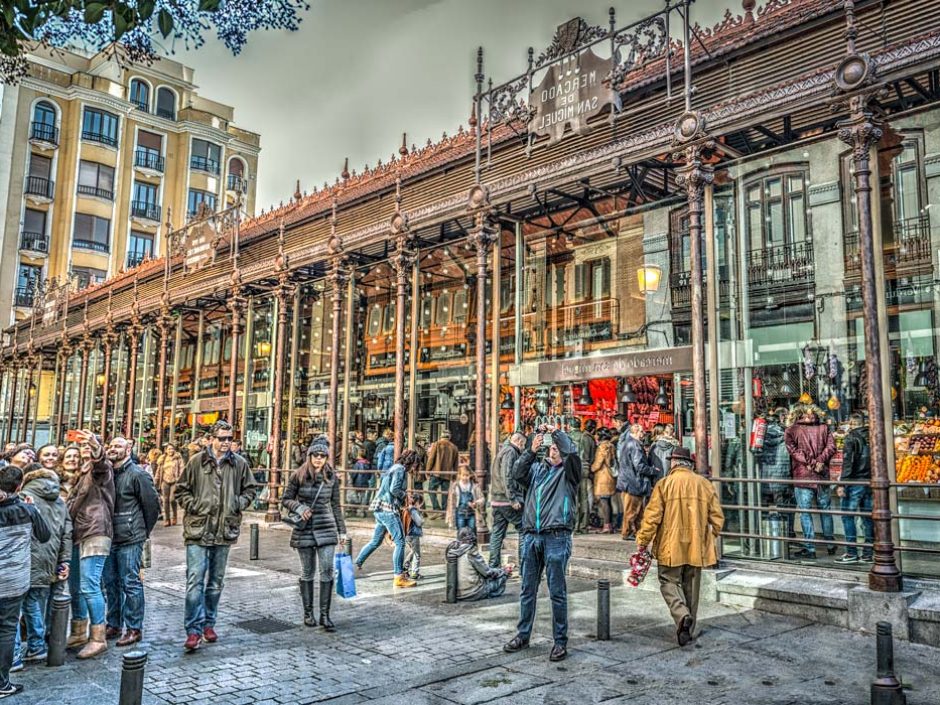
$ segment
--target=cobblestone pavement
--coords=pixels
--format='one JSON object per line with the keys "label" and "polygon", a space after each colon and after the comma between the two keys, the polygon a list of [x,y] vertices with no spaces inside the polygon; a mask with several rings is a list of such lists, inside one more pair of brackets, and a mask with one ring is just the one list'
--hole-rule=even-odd
{"label": "cobblestone pavement", "polygon": [[[184,553],[178,528],[159,528],[154,535],[153,566],[146,574],[147,607],[144,649],[148,652],[144,704],[274,705],[307,703],[443,705],[450,704],[674,703],[688,701],[743,704],[858,705],[869,702],[869,685],[874,675],[874,638],[793,618],[711,604],[701,609],[702,636],[692,645],[680,650],[664,605],[656,592],[618,587],[612,588],[612,641],[594,641],[595,593],[590,583],[569,580],[570,614],[569,660],[559,664],[549,663],[549,604],[543,590],[531,649],[509,656],[500,647],[514,634],[519,581],[511,581],[506,596],[479,604],[445,605],[440,548],[426,551],[423,583],[413,590],[392,590],[389,551],[384,547],[369,560],[355,600],[334,599],[335,635],[301,626],[296,558],[288,546],[287,531],[261,530],[261,561],[249,561],[247,532],[231,554],[219,620],[220,641],[188,656],[183,654]],[[122,652],[114,647],[102,658],[80,663],[72,655],[60,669],[32,666],[14,676],[27,687],[11,704],[109,705],[117,702]],[[912,705],[940,703],[940,650],[898,642],[895,657]],[[361,546],[366,536],[360,531],[354,537]]]}

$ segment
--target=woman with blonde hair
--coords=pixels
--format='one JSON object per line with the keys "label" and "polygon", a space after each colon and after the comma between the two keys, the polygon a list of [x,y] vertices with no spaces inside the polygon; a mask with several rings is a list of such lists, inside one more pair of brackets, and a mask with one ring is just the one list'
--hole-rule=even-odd
{"label": "woman with blonde hair", "polygon": [[[176,484],[183,472],[184,464],[181,456],[173,444],[167,444],[162,455],[155,461],[153,475],[156,488],[163,498],[163,508],[164,526],[171,526],[177,524],[178,514],[178,509],[175,499]],[[153,456],[154,451],[150,451]]]}

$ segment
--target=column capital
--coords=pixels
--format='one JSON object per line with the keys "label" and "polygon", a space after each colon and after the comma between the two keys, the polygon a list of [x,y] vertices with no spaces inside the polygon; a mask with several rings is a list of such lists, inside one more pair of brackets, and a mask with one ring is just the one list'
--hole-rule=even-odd
{"label": "column capital", "polygon": [[686,191],[690,206],[694,204],[701,204],[705,187],[714,182],[714,168],[704,161],[708,152],[714,148],[714,142],[707,139],[684,146],[681,150],[675,152],[673,157],[684,162],[684,165],[678,168],[676,174],[676,186]]}
{"label": "column capital", "polygon": [[877,144],[884,133],[885,122],[875,114],[868,102],[868,97],[863,95],[855,95],[850,100],[851,114],[847,119],[839,123],[838,138],[852,148],[852,158],[857,163],[868,160],[871,147]]}

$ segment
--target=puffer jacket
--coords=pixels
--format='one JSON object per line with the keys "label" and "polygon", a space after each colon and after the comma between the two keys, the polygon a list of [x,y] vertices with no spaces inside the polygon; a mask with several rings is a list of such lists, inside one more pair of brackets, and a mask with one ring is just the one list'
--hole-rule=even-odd
{"label": "puffer jacket", "polygon": [[50,536],[49,528],[36,506],[27,504],[17,495],[12,495],[0,500],[0,599],[17,598],[27,592],[30,586],[31,540],[35,538],[41,542],[49,541]]}
{"label": "puffer jacket", "polygon": [[282,507],[291,512],[302,514],[308,509],[312,510],[312,515],[303,528],[293,528],[289,545],[294,548],[306,548],[336,545],[339,540],[339,535],[347,533],[342,511],[340,507],[340,486],[339,479],[329,466],[324,466],[324,472],[307,478],[301,484],[296,472],[292,473],[281,501]]}
{"label": "puffer jacket", "polygon": [[522,504],[523,496],[515,496],[510,493],[509,478],[513,466],[518,459],[522,451],[514,445],[507,439],[500,448],[496,458],[495,470],[492,474],[489,492],[489,503],[511,503],[515,502]]}
{"label": "puffer jacket", "polygon": [[114,468],[115,499],[113,519],[113,533],[112,546],[116,547],[144,542],[148,538],[160,515],[160,499],[155,489],[150,475],[140,466],[129,459],[124,464]]}
{"label": "puffer jacket", "polygon": [[113,535],[113,518],[115,498],[115,489],[112,468],[110,463],[102,454],[101,458],[91,460],[82,468],[82,472],[73,480],[73,484],[67,503],[73,525],[72,540],[77,545],[90,537],[102,536],[110,539]]}
{"label": "puffer jacket", "polygon": [[214,546],[235,544],[239,537],[243,511],[250,506],[258,490],[248,462],[240,456],[230,453],[217,460],[208,448],[190,458],[176,487],[176,500],[184,511],[183,537],[186,545]]}
{"label": "puffer jacket", "polygon": [[[821,481],[828,480],[828,463],[836,451],[833,435],[824,423],[796,421],[785,431],[785,444],[791,459],[792,476],[794,480],[803,480],[795,485],[801,488],[816,489]],[[822,463],[822,472],[817,472],[816,465]]]}
{"label": "puffer jacket", "polygon": [[652,480],[652,484],[654,485],[668,474],[670,467],[670,461],[669,457],[674,449],[679,446],[678,441],[674,438],[667,437],[663,436],[656,440],[652,445],[649,452],[649,463],[656,473]]}
{"label": "puffer jacket", "polygon": [[867,480],[871,478],[871,459],[870,454],[869,431],[867,425],[859,428],[852,429],[845,438],[844,447],[843,464],[840,479],[847,480]]}
{"label": "puffer jacket", "polygon": [[58,566],[69,562],[72,549],[72,522],[65,502],[60,495],[60,481],[58,476],[53,470],[39,469],[27,473],[24,478],[21,494],[32,498],[33,504],[45,521],[50,531],[50,540],[43,542],[34,537],[32,541],[31,550],[30,587],[48,587],[58,581],[57,570]]}
{"label": "puffer jacket", "polygon": [[610,471],[615,461],[615,445],[610,441],[601,441],[597,447],[593,464],[591,468],[594,478],[594,486],[593,490],[596,497],[610,497],[616,493],[616,480]]}
{"label": "puffer jacket", "polygon": [[156,485],[161,487],[165,484],[170,485],[175,484],[179,479],[184,468],[184,462],[180,454],[176,453],[172,458],[166,454],[162,455],[156,465],[153,478]]}
{"label": "puffer jacket", "polygon": [[554,467],[549,464],[547,458],[539,459],[531,449],[525,449],[514,465],[511,476],[511,482],[524,496],[522,531],[526,533],[542,533],[554,530],[573,531],[574,526],[579,485],[582,473],[581,462],[575,446],[564,432],[555,430],[550,437],[561,453],[562,463]]}
{"label": "puffer jacket", "polygon": [[[779,423],[769,422],[765,432],[763,447],[757,456],[761,479],[791,479],[790,460],[785,441],[785,430]],[[784,491],[789,488],[786,484],[770,482],[761,486],[765,489],[776,492]]]}
{"label": "puffer jacket", "polygon": [[625,492],[637,497],[647,497],[651,490],[651,482],[656,473],[655,469],[650,466],[643,448],[639,441],[626,433],[626,438],[618,446],[619,455],[618,459],[619,469],[616,485],[617,492]]}

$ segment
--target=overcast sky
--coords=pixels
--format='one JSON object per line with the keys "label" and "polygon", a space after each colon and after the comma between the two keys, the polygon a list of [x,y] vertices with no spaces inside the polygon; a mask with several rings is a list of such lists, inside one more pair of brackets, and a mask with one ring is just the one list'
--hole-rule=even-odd
{"label": "overcast sky", "polygon": [[[193,67],[201,95],[235,106],[236,125],[261,133],[262,150],[258,174],[257,211],[289,198],[299,177],[303,191],[336,178],[347,155],[357,171],[381,158],[385,163],[400,145],[402,131],[408,133],[408,141],[419,146],[467,123],[470,111],[476,46],[484,46],[486,73],[498,83],[525,72],[527,46],[534,46],[537,54],[550,43],[556,26],[579,14],[591,24],[606,25],[610,0],[313,0],[298,33],[251,33],[246,49],[236,58],[215,41],[194,52],[178,52],[174,58]],[[700,0],[693,5],[692,19],[706,25],[715,24],[728,6],[740,14],[740,3],[733,0]],[[658,10],[663,4],[657,0],[617,1],[618,26]]]}

